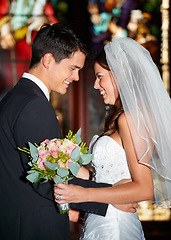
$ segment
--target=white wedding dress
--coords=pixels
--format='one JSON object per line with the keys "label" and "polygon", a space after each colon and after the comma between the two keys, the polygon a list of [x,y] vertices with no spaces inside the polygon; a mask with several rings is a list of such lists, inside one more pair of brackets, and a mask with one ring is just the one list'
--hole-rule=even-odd
{"label": "white wedding dress", "polygon": [[[93,214],[88,214],[83,227],[82,235],[80,239],[85,240],[145,240],[140,220],[139,219],[137,213],[130,213],[121,211],[117,209],[110,204],[108,207],[107,213],[105,217]],[[96,142],[93,149],[94,157],[93,162],[92,162],[95,169],[95,176],[94,180],[97,182],[101,182],[105,183],[114,184],[122,179],[126,179],[130,178],[130,173],[128,167],[124,149],[114,140],[108,136],[103,136]],[[97,138],[99,136],[95,135],[92,140],[90,144],[90,148],[93,143]]]}

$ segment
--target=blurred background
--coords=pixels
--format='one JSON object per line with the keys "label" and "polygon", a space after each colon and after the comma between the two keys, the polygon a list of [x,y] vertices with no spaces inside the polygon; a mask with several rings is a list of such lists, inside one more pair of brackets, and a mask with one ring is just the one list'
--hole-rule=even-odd
{"label": "blurred background", "polygon": [[[40,27],[43,23],[50,23],[61,22],[69,25],[82,39],[88,47],[91,53],[100,50],[112,37],[116,36],[131,37],[148,49],[161,74],[165,86],[170,96],[170,70],[171,66],[170,61],[170,0],[48,0],[0,0],[0,100],[15,85],[22,75],[24,71],[28,70],[31,53],[31,46],[33,38]],[[80,81],[71,85],[66,95],[60,95],[53,92],[51,95],[51,102],[59,119],[64,137],[70,128],[75,132],[81,127],[82,131],[82,139],[88,145],[93,135],[100,133],[100,129],[103,128],[105,109],[102,99],[97,90],[93,89],[94,75],[94,70],[88,58],[84,67],[80,73]],[[152,204],[142,203],[138,209],[138,213],[143,225],[146,239],[149,240],[167,240],[171,239],[171,214],[170,209],[158,209]],[[78,240],[81,228],[80,224],[71,223],[71,230],[72,240]]]}

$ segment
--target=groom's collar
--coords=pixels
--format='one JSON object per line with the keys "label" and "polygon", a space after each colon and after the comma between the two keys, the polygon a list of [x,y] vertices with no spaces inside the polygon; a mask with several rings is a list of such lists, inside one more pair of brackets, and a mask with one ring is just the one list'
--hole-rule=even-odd
{"label": "groom's collar", "polygon": [[49,102],[50,98],[50,95],[48,89],[44,83],[39,79],[33,75],[25,72],[22,77],[25,78],[26,78],[32,81],[37,85],[39,86],[39,87],[43,92],[48,100]]}

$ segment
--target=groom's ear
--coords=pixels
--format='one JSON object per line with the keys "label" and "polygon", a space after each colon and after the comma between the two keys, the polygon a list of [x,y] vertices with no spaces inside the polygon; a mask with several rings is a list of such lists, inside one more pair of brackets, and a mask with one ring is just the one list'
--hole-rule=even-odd
{"label": "groom's ear", "polygon": [[48,69],[52,61],[53,63],[55,61],[53,55],[50,53],[46,53],[42,58],[42,63],[45,68]]}

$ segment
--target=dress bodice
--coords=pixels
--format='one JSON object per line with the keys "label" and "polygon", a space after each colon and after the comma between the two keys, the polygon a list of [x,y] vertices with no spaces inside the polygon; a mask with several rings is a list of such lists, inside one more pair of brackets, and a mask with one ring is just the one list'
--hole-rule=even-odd
{"label": "dress bodice", "polygon": [[95,144],[93,148],[93,152],[94,156],[92,163],[92,164],[95,169],[95,175],[94,180],[97,182],[101,182],[113,184],[121,180],[122,179],[126,179],[131,178],[129,170],[125,153],[124,149],[118,144],[115,140],[108,136],[102,136],[102,137],[97,140],[97,139],[99,135],[95,135],[92,139],[91,143],[90,144],[90,149],[92,145],[96,139],[97,141]]}
{"label": "dress bodice", "polygon": [[[108,206],[107,212],[105,217],[94,214],[88,214],[83,227],[82,235],[79,240],[131,240],[145,240],[141,224],[138,217],[137,212],[133,213],[121,211],[110,204]],[[102,136],[97,141],[98,135],[95,135],[92,140],[90,144],[90,150],[93,143],[95,142],[93,147],[93,151],[94,157],[92,163],[95,169],[95,175],[94,180],[97,182],[103,182],[113,184],[123,179],[131,178],[127,162],[126,155],[124,150],[115,140],[108,136]]]}

